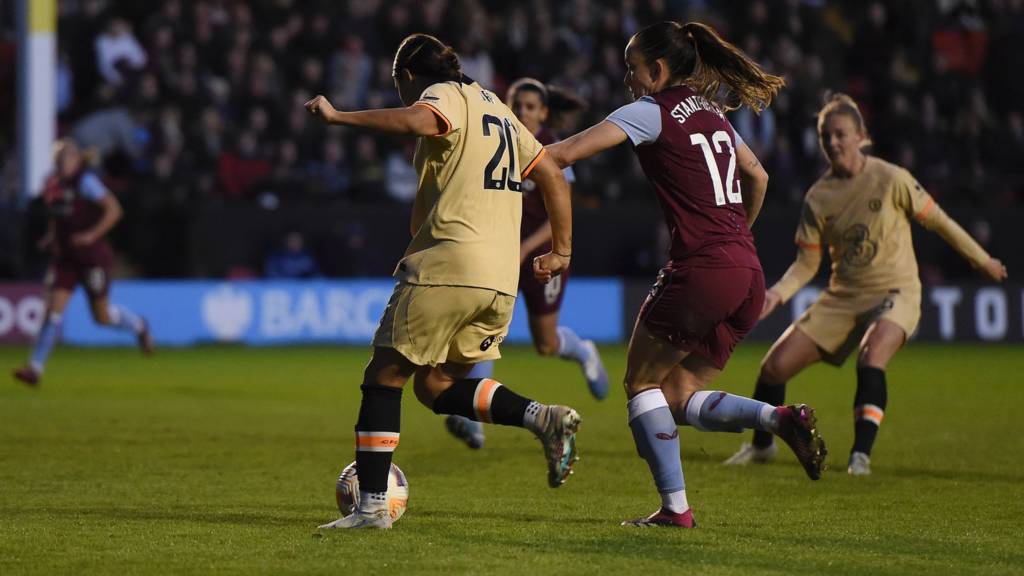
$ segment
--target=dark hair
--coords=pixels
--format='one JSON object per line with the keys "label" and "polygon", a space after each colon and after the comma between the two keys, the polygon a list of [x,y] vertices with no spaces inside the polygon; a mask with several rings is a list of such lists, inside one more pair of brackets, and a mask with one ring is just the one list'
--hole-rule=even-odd
{"label": "dark hair", "polygon": [[825,95],[825,103],[818,113],[817,123],[817,127],[819,135],[828,116],[835,114],[842,114],[851,118],[858,129],[865,135],[865,140],[860,144],[861,148],[872,145],[864,119],[857,103],[852,97],[844,93],[838,92]]}
{"label": "dark hair", "polygon": [[462,77],[461,64],[453,48],[445,44],[435,37],[427,34],[417,33],[406,37],[400,45],[396,53],[393,66],[393,73],[397,76],[400,70],[407,70],[416,75],[445,81],[452,80],[459,81]]}
{"label": "dark hair", "polygon": [[509,87],[506,94],[506,102],[510,107],[516,94],[522,91],[529,91],[537,93],[545,107],[549,105],[549,90],[547,86],[538,80],[530,77],[524,77],[514,81]]}
{"label": "dark hair", "polygon": [[635,34],[631,41],[648,64],[664,58],[672,78],[686,79],[689,86],[724,110],[732,110],[744,104],[758,113],[770,104],[773,97],[786,82],[782,77],[769,74],[739,49],[719,36],[712,28],[702,23],[690,22],[682,25],[677,22],[667,21],[648,26]]}
{"label": "dark hair", "polygon": [[507,92],[506,99],[507,105],[511,106],[515,95],[522,91],[530,91],[538,94],[543,104],[548,107],[552,114],[575,112],[587,108],[587,103],[581,97],[566,89],[555,86],[547,85],[533,78],[525,77],[512,82]]}

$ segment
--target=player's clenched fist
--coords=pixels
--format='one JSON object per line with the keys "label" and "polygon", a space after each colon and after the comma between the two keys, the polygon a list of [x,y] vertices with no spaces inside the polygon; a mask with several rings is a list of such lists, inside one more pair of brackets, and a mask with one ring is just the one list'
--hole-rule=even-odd
{"label": "player's clenched fist", "polygon": [[337,111],[324,95],[318,95],[305,103],[304,106],[310,113],[321,118],[324,122],[331,123]]}
{"label": "player's clenched fist", "polygon": [[776,309],[780,305],[782,298],[780,294],[773,290],[770,289],[766,292],[762,310],[758,319],[763,319]]}
{"label": "player's clenched fist", "polygon": [[537,280],[545,284],[549,282],[552,278],[561,274],[568,268],[570,261],[570,257],[564,256],[550,252],[549,253],[536,257],[533,262],[533,271]]}

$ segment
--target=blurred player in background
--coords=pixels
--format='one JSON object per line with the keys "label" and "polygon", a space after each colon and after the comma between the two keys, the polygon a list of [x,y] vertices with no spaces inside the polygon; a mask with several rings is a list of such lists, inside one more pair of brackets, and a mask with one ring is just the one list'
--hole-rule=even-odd
{"label": "blurred player in background", "polygon": [[779,407],[717,391],[703,391],[721,372],[736,345],[756,323],[764,299],[764,279],[750,230],[763,202],[768,176],[722,113],[743,103],[759,113],[785,83],[782,78],[768,74],[742,52],[718,36],[710,27],[699,23],[658,22],[633,35],[625,50],[627,72],[624,80],[635,101],[613,112],[605,121],[547,149],[563,167],[629,140],[660,202],[672,237],[669,262],[662,270],[641,311],[629,345],[625,382],[629,421],[640,456],[647,461],[663,504],[655,514],[623,524],[693,527],[695,523],[687,501],[676,424],[689,424],[702,431],[737,431],[747,427],[779,435],[791,446],[811,479],[819,478],[825,450],[816,430],[813,411],[805,405]]}
{"label": "blurred player in background", "polygon": [[[870,143],[864,120],[855,101],[843,93],[833,96],[817,115],[820,145],[831,167],[807,192],[796,234],[797,258],[779,281],[766,292],[762,318],[789,299],[816,275],[821,261],[822,246],[827,243],[833,266],[829,286],[812,306],[779,337],[763,361],[753,397],[773,405],[784,403],[786,382],[807,367],[822,360],[839,367],[859,345],[854,413],[855,438],[848,462],[849,475],[870,475],[870,453],[887,405],[886,365],[916,329],[920,316],[921,288],[911,234],[911,219],[940,235],[987,280],[1002,281],[1008,274],[1001,261],[993,258],[942,210],[907,170],[862,152]],[[755,430],[752,444],[745,444],[726,464],[773,461],[776,451],[771,434]]]}
{"label": "blurred player in background", "polygon": [[[519,286],[525,302],[531,336],[537,353],[543,356],[558,356],[579,364],[591,392],[598,399],[606,398],[608,391],[608,378],[595,343],[590,340],[581,339],[572,328],[559,324],[559,313],[568,283],[569,269],[546,284],[539,282],[533,273],[533,259],[551,251],[551,231],[543,195],[532,180],[524,180],[523,185],[523,210],[521,232]],[[558,141],[547,125],[550,117],[557,113],[578,111],[585,107],[585,102],[573,94],[531,78],[521,78],[512,83],[507,93],[506,103],[522,123],[544,146]],[[449,431],[475,449],[482,447],[485,438],[482,424],[460,416],[446,417],[446,425]],[[493,361],[477,363],[469,377],[490,378],[493,373]],[[571,168],[563,170],[567,182],[574,182],[575,178]]]}
{"label": "blurred player in background", "polygon": [[153,350],[153,343],[146,320],[124,307],[109,302],[110,274],[113,262],[113,252],[105,236],[124,214],[117,198],[106,188],[96,173],[88,167],[85,156],[76,143],[68,138],[55,143],[55,172],[45,184],[44,199],[49,215],[47,232],[39,246],[51,251],[52,257],[46,280],[46,310],[43,324],[36,338],[28,365],[14,371],[14,377],[29,386],[40,384],[47,360],[59,337],[63,314],[77,285],[82,284],[86,292],[94,320],[99,324],[134,334],[143,353],[149,355]]}
{"label": "blurred player in background", "polygon": [[500,358],[499,346],[507,334],[518,286],[523,179],[532,176],[544,194],[552,230],[552,251],[536,259],[546,277],[566,270],[571,256],[571,196],[560,168],[545,153],[544,148],[498,97],[464,75],[454,50],[430,35],[414,34],[405,39],[397,50],[393,67],[394,82],[405,108],[348,112],[337,111],[322,95],[310,100],[305,107],[327,123],[420,136],[414,161],[420,179],[411,222],[412,241],[394,273],[398,282],[373,340],[374,352],[363,376],[361,405],[356,428],[356,458],[361,496],[355,513],[320,528],[391,528],[386,495],[392,455],[399,442],[402,388],[412,376],[417,399],[436,413],[462,416],[478,421],[528,428],[543,442],[550,486],[558,487],[566,480],[577,457],[574,442],[580,416],[566,406],[546,406],[519,395],[492,379],[468,377],[473,364]]}

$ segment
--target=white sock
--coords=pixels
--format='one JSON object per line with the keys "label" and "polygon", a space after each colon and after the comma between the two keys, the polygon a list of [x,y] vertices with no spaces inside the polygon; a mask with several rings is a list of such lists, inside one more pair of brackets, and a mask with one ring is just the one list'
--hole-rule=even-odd
{"label": "white sock", "polygon": [[360,492],[360,498],[358,507],[359,511],[368,512],[376,511],[387,508],[387,492]]}
{"label": "white sock", "polygon": [[524,414],[523,421],[523,426],[537,434],[541,433],[544,427],[539,423],[546,423],[546,416],[548,411],[547,406],[541,404],[535,401],[531,401]]}
{"label": "white sock", "polygon": [[689,507],[685,490],[682,490],[674,492],[661,494],[662,504],[663,508],[671,512],[679,514],[683,513],[690,508]]}

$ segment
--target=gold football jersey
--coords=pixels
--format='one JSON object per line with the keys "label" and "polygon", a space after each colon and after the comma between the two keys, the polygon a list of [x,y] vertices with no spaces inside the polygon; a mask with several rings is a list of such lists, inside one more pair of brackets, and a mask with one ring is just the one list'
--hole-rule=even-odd
{"label": "gold football jersey", "polygon": [[807,193],[796,235],[796,244],[805,249],[821,249],[822,242],[827,244],[832,262],[831,284],[833,288],[880,289],[920,286],[917,263],[912,243],[910,220],[914,219],[927,226],[930,214],[939,209],[933,199],[907,170],[872,156],[868,156],[864,171],[849,179],[834,178],[829,172],[816,182]]}
{"label": "gold football jersey", "polygon": [[428,107],[448,128],[443,134],[419,139],[414,159],[419,181],[411,222],[412,241],[394,273],[395,277],[412,284],[465,286],[491,289],[513,296],[517,293],[519,272],[520,225],[522,209],[522,182],[543,155],[544,148],[495,94],[468,80],[463,82],[449,81],[428,86],[415,105]]}

